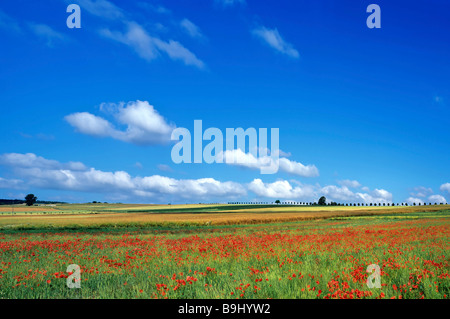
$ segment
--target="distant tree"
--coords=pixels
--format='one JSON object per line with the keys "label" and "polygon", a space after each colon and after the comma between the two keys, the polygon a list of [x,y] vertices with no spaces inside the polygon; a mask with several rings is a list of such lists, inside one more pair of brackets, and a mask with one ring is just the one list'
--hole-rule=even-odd
{"label": "distant tree", "polygon": [[280,200],[276,200],[275,202],[276,204],[280,204],[281,203]]}
{"label": "distant tree", "polygon": [[25,198],[26,204],[27,206],[31,206],[37,201],[37,197],[33,194],[28,194],[28,196],[27,194]]}
{"label": "distant tree", "polygon": [[320,198],[318,202],[318,205],[322,206],[326,205],[326,198],[327,197],[324,196],[320,197]]}

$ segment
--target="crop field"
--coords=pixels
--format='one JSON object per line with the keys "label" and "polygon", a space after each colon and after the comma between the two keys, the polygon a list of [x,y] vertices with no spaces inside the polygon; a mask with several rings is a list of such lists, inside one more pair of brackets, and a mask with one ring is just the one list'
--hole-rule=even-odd
{"label": "crop field", "polygon": [[[239,208],[214,205],[206,207],[176,207],[170,213],[167,206],[150,207],[146,206],[77,206],[72,209],[78,213],[69,214],[70,206],[52,208],[65,213],[40,215],[43,211],[15,216],[5,215],[0,217],[0,298],[214,298],[247,299],[259,298],[356,299],[363,298],[376,299],[448,299],[450,292],[450,211],[447,206],[413,207],[350,207],[343,209],[301,207],[253,208],[249,206]],[[67,279],[72,273],[67,271],[67,267],[73,264],[80,266],[80,288],[68,288]],[[367,266],[379,265],[381,288],[369,288]]]}
{"label": "crop field", "polygon": [[411,206],[379,206],[373,207],[361,206],[311,206],[267,205],[137,205],[115,204],[68,204],[49,207],[41,206],[28,207],[21,205],[0,207],[0,229],[6,229],[63,228],[85,229],[83,228],[126,227],[171,226],[230,225],[268,223],[334,218],[344,218],[352,216],[359,216],[363,217],[389,215],[400,216],[406,213],[421,212],[434,212],[450,209],[450,205]]}

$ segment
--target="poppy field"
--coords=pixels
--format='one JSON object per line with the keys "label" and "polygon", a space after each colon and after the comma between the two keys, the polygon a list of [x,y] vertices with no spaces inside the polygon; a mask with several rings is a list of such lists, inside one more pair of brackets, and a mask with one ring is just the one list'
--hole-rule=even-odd
{"label": "poppy field", "polygon": [[[86,230],[22,231],[18,230],[0,231],[0,298],[184,298],[231,299],[274,298],[281,299],[294,298],[357,299],[361,298],[382,299],[448,299],[450,292],[450,224],[447,212],[443,211],[400,218],[358,218],[314,220],[254,225],[217,225],[173,228],[110,229]],[[380,288],[369,288],[366,281],[371,274],[365,270],[373,263],[380,267]],[[68,288],[67,279],[73,273],[66,270],[73,263],[80,267],[79,288]]]}

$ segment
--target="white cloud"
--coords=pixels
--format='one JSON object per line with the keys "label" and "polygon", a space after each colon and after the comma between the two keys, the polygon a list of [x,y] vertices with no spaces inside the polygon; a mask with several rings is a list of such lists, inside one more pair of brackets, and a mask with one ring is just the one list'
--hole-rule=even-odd
{"label": "white cloud", "polygon": [[444,183],[446,184],[442,184],[440,187],[440,189],[443,193],[444,191],[450,193],[450,183]]}
{"label": "white cloud", "polygon": [[294,175],[306,177],[315,177],[319,176],[319,172],[315,165],[307,165],[306,166],[301,163],[295,161],[291,161],[286,158],[280,158],[278,161],[280,170]]}
{"label": "white cloud", "polygon": [[273,183],[263,183],[261,179],[255,179],[249,184],[248,188],[257,195],[263,197],[286,199],[290,199],[299,201],[316,202],[321,195],[326,196],[328,201],[364,203],[388,203],[392,201],[392,194],[386,190],[380,189],[376,189],[367,193],[353,192],[345,186],[340,187],[333,185],[329,185],[322,187],[319,185],[307,185],[299,183],[295,183],[299,186],[293,186],[287,180],[280,180]]}
{"label": "white cloud", "polygon": [[439,203],[437,204],[443,203],[447,203],[446,199],[441,195],[432,195],[428,197],[428,200],[432,203]]}
{"label": "white cloud", "polygon": [[406,203],[408,203],[408,205],[415,205],[413,204],[419,205],[417,204],[423,205],[424,203],[425,202],[421,199],[412,197],[410,197],[406,199]]}
{"label": "white cloud", "polygon": [[386,190],[382,189],[376,189],[371,192],[371,195],[373,198],[381,200],[381,202],[391,202],[392,200],[392,194]]}
{"label": "white cloud", "polygon": [[[15,173],[22,178],[26,186],[47,189],[52,189],[113,194],[117,194],[125,198],[148,197],[148,201],[165,202],[168,195],[174,195],[180,199],[206,199],[214,197],[219,197],[223,199],[233,199],[246,195],[246,190],[241,184],[229,181],[223,182],[211,178],[191,179],[176,179],[157,175],[142,177],[132,177],[125,171],[107,172],[101,171],[94,168],[87,168],[82,163],[75,164],[71,162],[66,164],[40,157],[33,154],[3,154],[0,158],[9,160],[0,161],[0,164],[12,168]],[[0,187],[9,181],[0,177]],[[23,160],[16,162],[11,160],[16,157]],[[7,188],[11,188],[10,184]]]}
{"label": "white cloud", "polygon": [[433,100],[436,105],[441,106],[446,106],[446,104],[445,99],[441,96],[436,96],[438,95],[434,96]]}
{"label": "white cloud", "polygon": [[224,152],[218,154],[218,159],[228,164],[233,165],[254,169],[259,169],[273,165],[277,165],[281,171],[294,175],[306,177],[315,177],[319,175],[318,169],[313,165],[304,165],[301,163],[282,157],[278,159],[276,157],[272,158],[271,156],[260,156],[256,157],[251,153],[246,153],[240,149],[236,149],[232,150],[227,150]]}
{"label": "white cloud", "polygon": [[164,7],[160,5],[154,5],[150,3],[146,2],[138,2],[137,5],[142,8],[147,9],[151,11],[155,12],[159,14],[171,14],[171,11],[165,7]]}
{"label": "white cloud", "polygon": [[314,198],[316,193],[313,186],[310,185],[293,187],[289,182],[285,180],[281,180],[271,183],[265,183],[260,179],[255,179],[248,185],[248,189],[253,192],[260,197],[264,197],[276,199],[306,199]]}
{"label": "white cloud", "polygon": [[120,19],[124,17],[124,12],[118,7],[112,3],[108,1],[104,0],[94,0],[96,1],[88,0],[78,0],[78,3],[82,9],[84,9],[88,12],[93,15],[112,20],[116,19]]}
{"label": "white cloud", "polygon": [[[392,194],[386,190],[378,189],[365,193],[353,192],[345,186],[328,185],[323,187],[317,184],[313,185],[303,184],[297,181],[280,180],[270,183],[265,183],[260,179],[255,179],[246,185],[231,181],[222,182],[212,178],[188,179],[177,179],[159,175],[133,177],[125,171],[108,172],[86,167],[83,163],[75,162],[62,163],[57,161],[44,158],[31,153],[25,154],[7,153],[0,155],[0,165],[10,168],[19,179],[9,180],[0,177],[0,188],[19,189],[36,188],[101,193],[117,198],[128,199],[144,198],[154,202],[165,202],[170,198],[176,198],[176,201],[185,200],[207,200],[213,198],[224,200],[229,199],[238,199],[247,195],[247,190],[252,192],[261,198],[267,198],[303,201],[317,201],[320,196],[325,195],[328,201],[343,201],[369,203],[382,203],[392,201]],[[433,197],[429,199],[438,202],[445,201],[444,197]]]}
{"label": "white cloud", "polygon": [[56,31],[49,26],[44,24],[41,24],[29,23],[29,26],[32,32],[34,33],[38,36],[42,38],[47,41],[46,42],[47,46],[52,47],[54,43],[55,39],[56,41],[60,40],[64,40],[65,38],[63,34]]}
{"label": "white cloud", "polygon": [[114,116],[118,124],[127,125],[126,131],[116,129],[113,124],[101,117],[85,112],[69,114],[64,119],[79,132],[85,134],[98,137],[109,137],[126,142],[142,145],[165,143],[169,142],[171,133],[175,126],[169,123],[146,101],[136,101],[118,104],[102,104],[101,109],[110,115]]}
{"label": "white cloud", "polygon": [[0,189],[22,189],[23,187],[23,181],[18,179],[7,179],[0,177]]}
{"label": "white cloud", "polygon": [[167,172],[171,172],[173,171],[171,167],[165,164],[159,164],[157,167],[159,170]]}
{"label": "white cloud", "polygon": [[199,39],[204,38],[204,36],[200,30],[198,26],[197,26],[189,20],[185,18],[180,23],[180,25],[185,32],[190,36],[193,38],[195,38]]}
{"label": "white cloud", "polygon": [[80,171],[87,170],[83,163],[79,162],[75,162],[61,163],[57,161],[53,160],[49,160],[31,153],[22,154],[18,153],[8,153],[0,155],[0,165],[13,166],[19,168],[36,168],[50,170],[67,170]]}
{"label": "white cloud", "polygon": [[104,119],[87,112],[78,112],[66,116],[65,119],[69,124],[76,128],[78,132],[89,135],[99,137],[103,137],[110,136],[112,137],[116,135],[116,131],[113,127],[111,123]]}
{"label": "white cloud", "polygon": [[100,35],[113,40],[124,44],[134,49],[137,54],[142,58],[149,61],[153,60],[159,56],[162,53],[166,54],[171,60],[181,60],[184,64],[197,67],[201,69],[205,67],[204,63],[200,60],[190,51],[178,42],[173,40],[165,41],[153,36],[150,36],[144,28],[135,22],[128,22],[126,28],[128,29],[124,32],[116,31],[112,31],[108,29],[104,29],[100,30]]}
{"label": "white cloud", "polygon": [[19,25],[16,20],[11,17],[2,11],[0,9],[0,29],[4,29],[8,31],[12,31],[16,33],[21,33],[22,31]]}
{"label": "white cloud", "polygon": [[244,0],[214,0],[215,2],[224,6],[225,7],[234,6],[232,5],[240,4],[244,4],[247,2]]}
{"label": "white cloud", "polygon": [[324,187],[319,191],[324,194],[323,195],[327,197],[327,199],[332,199],[340,201],[358,201],[358,195],[354,193],[345,186],[340,187],[338,186],[333,185],[329,185]]}
{"label": "white cloud", "polygon": [[[80,0],[79,3],[81,7],[91,14],[109,20],[117,20],[124,24],[124,31],[113,31],[107,28],[100,29],[99,34],[104,37],[126,45],[131,48],[142,58],[148,61],[151,61],[159,57],[161,53],[167,55],[170,59],[182,61],[186,65],[194,66],[201,69],[205,67],[204,63],[199,59],[189,50],[180,43],[173,40],[164,41],[157,37],[151,35],[145,30],[143,26],[129,19],[130,14],[107,0]],[[171,13],[163,7],[144,3],[138,3],[139,6],[148,8],[159,13]],[[195,32],[191,25],[191,32]],[[162,26],[159,22],[155,25]]]}
{"label": "white cloud", "polygon": [[269,29],[262,26],[252,30],[253,34],[261,39],[271,47],[279,52],[289,56],[293,58],[299,58],[299,53],[291,44],[286,42],[281,36],[276,28],[274,29]]}
{"label": "white cloud", "polygon": [[342,180],[338,181],[338,184],[342,186],[345,186],[351,188],[357,188],[361,187],[361,185],[358,181],[354,180],[350,180],[346,179],[348,180]]}
{"label": "white cloud", "polygon": [[421,186],[413,188],[414,192],[411,192],[411,195],[417,197],[425,197],[433,193],[433,190],[430,188],[428,188]]}
{"label": "white cloud", "polygon": [[100,30],[100,35],[113,40],[120,42],[129,46],[133,48],[138,55],[142,58],[149,61],[154,59],[159,56],[159,52],[154,42],[154,38],[149,36],[145,30],[142,27],[135,23],[129,23],[128,26],[127,32],[124,33],[115,31],[111,31],[108,29],[104,29]]}
{"label": "white cloud", "polygon": [[242,196],[246,194],[245,188],[238,183],[232,182],[221,182],[211,178],[191,179],[179,180],[158,175],[141,178],[136,178],[136,183],[139,188],[147,192],[151,192],[155,194],[167,194],[176,195],[182,198],[202,198],[218,196],[222,197],[231,197]]}

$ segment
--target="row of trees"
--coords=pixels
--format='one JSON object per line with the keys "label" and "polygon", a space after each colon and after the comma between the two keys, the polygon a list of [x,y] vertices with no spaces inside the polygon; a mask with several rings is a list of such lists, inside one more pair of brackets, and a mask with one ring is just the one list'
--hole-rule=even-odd
{"label": "row of trees", "polygon": [[[326,202],[326,198],[327,197],[323,196],[319,198],[318,202],[303,202],[287,201],[283,202],[279,200],[272,202],[230,202],[227,204],[236,204],[259,205],[268,205],[272,204],[285,205],[289,205],[312,206],[410,206],[408,205],[415,206],[420,206],[422,205],[426,207],[427,203],[420,203],[420,202],[416,204],[415,202],[411,204],[405,203],[346,203],[339,203],[332,201],[328,203]],[[434,202],[434,206],[439,204]],[[431,202],[427,205],[433,205]],[[441,205],[445,203],[439,203]]]}
{"label": "row of trees", "polygon": [[274,202],[228,202],[228,204],[245,205],[243,204],[250,205],[271,205],[275,204],[284,205],[310,206],[415,206],[438,205],[443,205],[448,203],[420,203],[414,203],[410,204],[406,203],[340,203],[332,202],[322,205],[317,202],[282,202],[277,200]]}

